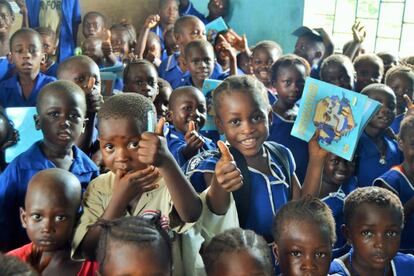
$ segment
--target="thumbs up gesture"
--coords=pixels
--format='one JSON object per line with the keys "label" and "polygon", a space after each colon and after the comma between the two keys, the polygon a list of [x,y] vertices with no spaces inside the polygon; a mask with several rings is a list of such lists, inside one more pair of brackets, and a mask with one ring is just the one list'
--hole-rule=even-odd
{"label": "thumbs up gesture", "polygon": [[189,121],[187,131],[184,137],[187,145],[185,147],[182,152],[186,159],[190,159],[192,157],[197,154],[199,149],[202,148],[205,142],[204,138],[196,131],[195,125],[194,121]]}
{"label": "thumbs up gesture", "polygon": [[217,144],[221,153],[221,158],[217,163],[215,169],[215,181],[220,187],[228,192],[231,192],[239,189],[243,183],[243,177],[240,170],[237,167],[233,157],[225,143],[219,140]]}
{"label": "thumbs up gesture", "polygon": [[163,136],[163,131],[165,122],[165,118],[162,117],[158,122],[154,132],[150,132],[148,131],[143,133],[139,142],[137,154],[138,154],[138,158],[141,163],[149,165],[153,165],[157,167],[161,167],[164,163],[166,157],[170,155],[166,142],[165,138]]}
{"label": "thumbs up gesture", "polygon": [[111,42],[111,34],[110,30],[106,30],[104,33],[102,40],[102,44],[101,45],[102,51],[105,57],[109,57],[113,52]]}

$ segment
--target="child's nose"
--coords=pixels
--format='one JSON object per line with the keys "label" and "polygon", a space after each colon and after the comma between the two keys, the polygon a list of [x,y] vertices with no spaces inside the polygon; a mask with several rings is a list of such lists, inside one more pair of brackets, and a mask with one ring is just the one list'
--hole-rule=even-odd
{"label": "child's nose", "polygon": [[54,231],[54,223],[52,219],[44,219],[42,227],[42,233],[50,233]]}
{"label": "child's nose", "polygon": [[126,148],[120,148],[115,151],[115,160],[116,162],[120,162],[122,163],[127,161],[128,160],[127,155],[128,157],[127,150]]}
{"label": "child's nose", "polygon": [[315,261],[313,257],[308,255],[309,256],[304,256],[304,259],[301,266],[301,270],[304,271],[312,271],[316,270],[316,268]]}

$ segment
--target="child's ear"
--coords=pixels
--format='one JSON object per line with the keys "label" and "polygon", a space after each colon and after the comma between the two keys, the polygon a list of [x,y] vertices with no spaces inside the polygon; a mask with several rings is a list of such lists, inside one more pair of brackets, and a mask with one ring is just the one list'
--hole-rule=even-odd
{"label": "child's ear", "polygon": [[346,239],[348,244],[351,245],[352,245],[351,235],[350,232],[349,228],[346,224],[342,224],[341,227],[341,231],[343,235]]}
{"label": "child's ear", "polygon": [[25,211],[21,206],[20,208],[20,217],[21,223],[23,228],[27,228],[27,216]]}
{"label": "child's ear", "polygon": [[169,110],[168,110],[166,114],[166,118],[167,122],[171,123],[172,125],[173,121],[172,123],[173,112]]}
{"label": "child's ear", "polygon": [[215,120],[215,124],[217,128],[220,133],[224,133],[224,128],[222,120],[217,116],[214,117]]}
{"label": "child's ear", "polygon": [[279,255],[280,257],[278,245],[274,242],[272,248],[273,256],[274,254],[275,264],[278,265],[279,263]]}
{"label": "child's ear", "polygon": [[42,55],[41,63],[43,64],[46,63],[47,58],[47,54],[43,52]]}
{"label": "child's ear", "polygon": [[40,127],[39,116],[40,115],[36,114],[34,116],[33,114],[34,123],[35,121],[35,126],[36,130],[40,130],[41,129]]}

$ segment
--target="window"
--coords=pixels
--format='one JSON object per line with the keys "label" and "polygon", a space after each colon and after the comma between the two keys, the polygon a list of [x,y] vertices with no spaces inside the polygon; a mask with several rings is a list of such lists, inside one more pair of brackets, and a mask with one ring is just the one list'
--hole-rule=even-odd
{"label": "window", "polygon": [[413,46],[414,28],[414,0],[305,0],[305,4],[304,25],[311,27],[323,27],[328,33],[332,34],[336,52],[342,52],[342,46],[348,41],[352,39],[352,34],[351,27],[356,20],[361,21],[365,26],[367,32],[367,36],[364,43],[365,47],[368,52],[374,52],[387,51],[393,53],[398,53],[402,57],[414,54]]}

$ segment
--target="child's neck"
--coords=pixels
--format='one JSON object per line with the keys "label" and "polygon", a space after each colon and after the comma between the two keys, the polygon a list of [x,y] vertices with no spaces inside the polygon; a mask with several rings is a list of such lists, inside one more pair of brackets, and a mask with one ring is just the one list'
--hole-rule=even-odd
{"label": "child's neck", "polygon": [[286,119],[290,120],[294,120],[296,118],[297,114],[297,108],[295,108],[295,104],[288,104],[285,102],[279,99],[273,104],[273,108],[272,106],[274,112],[279,115]]}
{"label": "child's neck", "polygon": [[203,85],[204,81],[205,80],[196,80],[192,78],[191,79],[191,80],[194,86],[200,90],[202,90]]}
{"label": "child's neck", "polygon": [[378,140],[382,140],[385,134],[386,130],[387,129],[381,129],[372,127],[368,124],[365,129],[365,132],[369,137],[375,141]]}
{"label": "child's neck", "polygon": [[322,178],[322,183],[321,188],[319,194],[319,198],[321,198],[321,199],[327,196],[331,193],[334,193],[338,191],[339,190],[338,185],[335,184],[325,179],[325,177]]}
{"label": "child's neck", "polygon": [[34,86],[35,86],[35,81],[39,73],[39,70],[36,70],[36,72],[31,72],[27,74],[18,73],[19,78],[19,82],[22,90],[22,93],[25,99],[28,99],[30,96]]}
{"label": "child's neck", "polygon": [[42,275],[58,275],[56,274],[65,275],[76,275],[79,271],[81,267],[83,262],[73,261],[70,256],[70,248],[66,248],[64,249],[51,252],[44,252],[42,255],[42,260],[51,258],[45,270],[42,273]]}
{"label": "child's neck", "polygon": [[40,145],[42,151],[45,155],[47,158],[49,160],[57,166],[55,167],[61,168],[67,170],[69,170],[73,162],[74,158],[73,154],[72,145],[68,145],[67,147],[63,148],[60,146],[55,145],[45,140],[44,139]]}
{"label": "child's neck", "polygon": [[267,153],[264,149],[264,146],[262,146],[260,151],[254,156],[250,157],[245,157],[248,166],[257,170],[267,175],[270,175],[271,173],[269,166]]}

